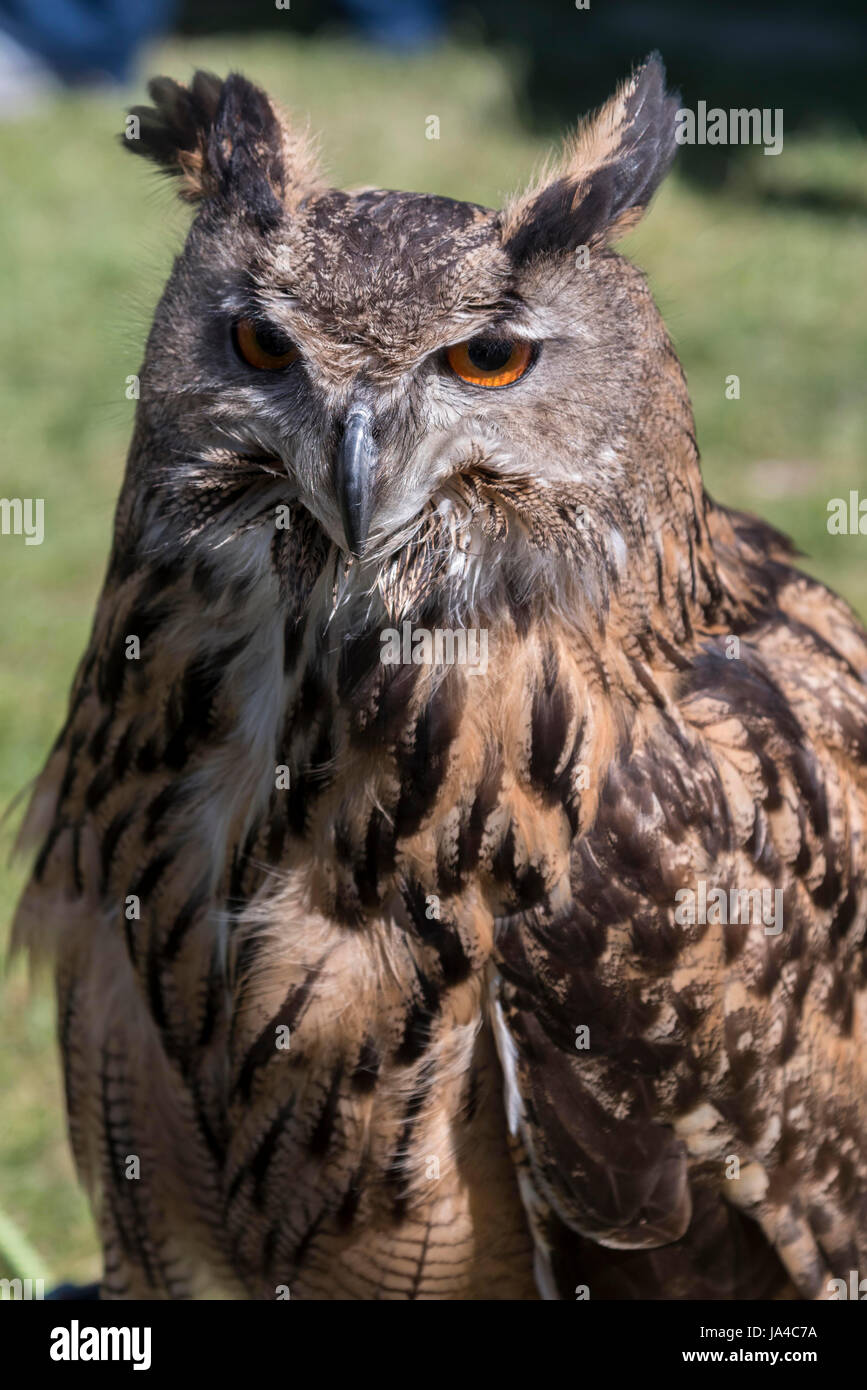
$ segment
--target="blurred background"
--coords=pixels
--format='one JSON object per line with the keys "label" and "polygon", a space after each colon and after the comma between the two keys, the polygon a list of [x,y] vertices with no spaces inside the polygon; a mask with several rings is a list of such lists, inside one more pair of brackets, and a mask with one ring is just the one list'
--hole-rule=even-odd
{"label": "blurred background", "polygon": [[[242,70],[318,131],[335,183],[422,189],[492,205],[523,182],[563,128],[607,96],[636,60],[658,47],[685,106],[782,108],[785,146],[775,158],[756,147],[685,147],[646,221],[621,247],[647,271],[690,382],[708,487],[717,498],[760,512],[793,536],[813,570],[867,614],[867,537],[828,535],[828,500],[867,486],[864,378],[867,361],[867,25],[863,3],[627,3],[563,0],[406,0],[0,0],[0,496],[45,499],[45,543],[26,547],[23,536],[0,535],[0,806],[7,806],[37,773],[63,719],[68,687],[86,638],[104,566],[134,407],[125,397],[127,375],[137,372],[154,303],[190,216],[158,174],[126,156],[116,142],[126,103],[142,100],[146,78],[160,71],[185,80],[195,67]],[[85,1280],[98,1274],[95,1235],[67,1153],[50,989],[14,962],[0,992],[0,1275]],[[23,873],[5,864],[21,805],[2,824],[1,918],[8,921]],[[726,377],[740,378],[740,400],[726,399]],[[426,139],[431,115],[439,117],[439,139]]]}

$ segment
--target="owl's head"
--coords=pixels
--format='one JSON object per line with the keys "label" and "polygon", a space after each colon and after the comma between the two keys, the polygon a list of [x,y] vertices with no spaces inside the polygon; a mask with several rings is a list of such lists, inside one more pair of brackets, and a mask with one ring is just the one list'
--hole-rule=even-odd
{"label": "owl's head", "polygon": [[195,518],[218,516],[221,497],[234,517],[250,485],[268,504],[288,496],[313,517],[339,552],[356,567],[391,565],[413,545],[428,547],[429,564],[455,575],[460,555],[485,556],[492,569],[517,547],[541,556],[577,550],[616,570],[656,516],[664,526],[688,525],[697,505],[694,485],[676,486],[691,420],[682,374],[643,278],[610,244],[637,221],[674,157],[677,99],[665,91],[663,65],[654,55],[566,143],[562,154],[530,188],[498,211],[437,196],[379,190],[339,192],[323,181],[307,136],[295,132],[265,95],[241,76],[196,75],[188,88],[162,77],[149,85],[154,107],[133,108],[123,142],[173,175],[198,212],[158,309],[148,344],[139,411],[142,467],[170,469],[170,492],[190,535],[201,529]]}

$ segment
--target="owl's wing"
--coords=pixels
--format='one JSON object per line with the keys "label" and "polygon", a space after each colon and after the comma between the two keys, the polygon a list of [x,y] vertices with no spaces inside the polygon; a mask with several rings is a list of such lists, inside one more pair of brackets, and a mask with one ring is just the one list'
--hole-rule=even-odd
{"label": "owl's wing", "polygon": [[[20,841],[37,855],[14,924],[14,944],[53,956],[70,1134],[79,1173],[96,1198],[106,1255],[106,1289],[128,1296],[186,1296],[195,1284],[188,1243],[182,1260],[175,1237],[199,1211],[203,1231],[219,1211],[218,1176],[224,1145],[221,1061],[226,1023],[225,909],[251,822],[273,789],[273,727],[239,718],[245,690],[255,689],[269,661],[282,670],[284,616],[275,596],[271,617],[252,612],[254,602],[213,576],[206,558],[129,568],[129,547],[118,545],[95,619],[92,637],[75,679],[68,717],[37,785]],[[219,1269],[220,1231],[201,1263]]]}
{"label": "owl's wing", "polygon": [[795,578],[779,604],[783,610],[730,660],[723,639],[709,639],[684,669],[655,677],[658,702],[607,771],[593,824],[572,844],[571,901],[555,912],[539,907],[500,920],[494,1014],[522,1191],[536,1237],[540,1286],[553,1297],[589,1282],[591,1296],[761,1297],[791,1278],[803,1297],[827,1297],[828,1281],[863,1262],[867,1237],[867,1017],[864,1006],[867,875],[867,648],[852,615],[816,585]]}

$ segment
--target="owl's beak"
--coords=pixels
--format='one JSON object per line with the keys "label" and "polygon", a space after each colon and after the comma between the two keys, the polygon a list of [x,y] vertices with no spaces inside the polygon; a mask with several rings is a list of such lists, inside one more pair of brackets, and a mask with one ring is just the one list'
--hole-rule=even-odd
{"label": "owl's beak", "polygon": [[377,452],[372,435],[373,414],[366,406],[357,405],[351,408],[346,418],[344,433],[337,454],[334,472],[334,484],[347,545],[351,554],[361,558],[367,540],[372,512],[373,475]]}

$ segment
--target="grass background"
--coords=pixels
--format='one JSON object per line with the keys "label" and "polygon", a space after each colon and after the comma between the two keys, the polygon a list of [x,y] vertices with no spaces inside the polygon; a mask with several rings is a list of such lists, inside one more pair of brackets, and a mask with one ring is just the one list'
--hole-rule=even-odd
{"label": "grass background", "polygon": [[[165,183],[116,147],[125,102],[142,98],[139,90],[69,96],[0,129],[3,198],[0,234],[0,496],[45,498],[45,542],[26,548],[21,537],[0,537],[0,805],[5,805],[38,771],[63,717],[68,685],[85,640],[104,565],[134,405],[124,399],[125,377],[137,370],[150,314],[188,216]],[[856,136],[817,132],[788,139],[779,158],[741,151],[721,189],[705,191],[674,173],[645,222],[623,247],[647,270],[690,381],[708,487],[724,501],[761,511],[810,555],[807,566],[867,612],[866,538],[827,535],[827,500],[867,484],[863,373],[867,354],[867,240],[858,201],[867,185],[867,152]],[[338,38],[243,37],[177,39],[146,54],[141,69],[185,78],[195,66],[242,69],[322,133],[325,157],[336,183],[371,184],[434,191],[493,205],[528,175],[549,142],[522,120],[519,52],[464,40],[418,56],[388,55]],[[12,962],[0,994],[0,1204],[36,1249],[31,1277],[86,1279],[98,1273],[94,1232],[67,1155],[50,993],[44,981],[30,989],[22,963]],[[22,871],[5,865],[18,810],[3,825],[0,905],[6,922],[22,883]],[[740,376],[741,400],[725,400],[725,378]],[[440,140],[425,139],[425,118],[439,115]]]}

